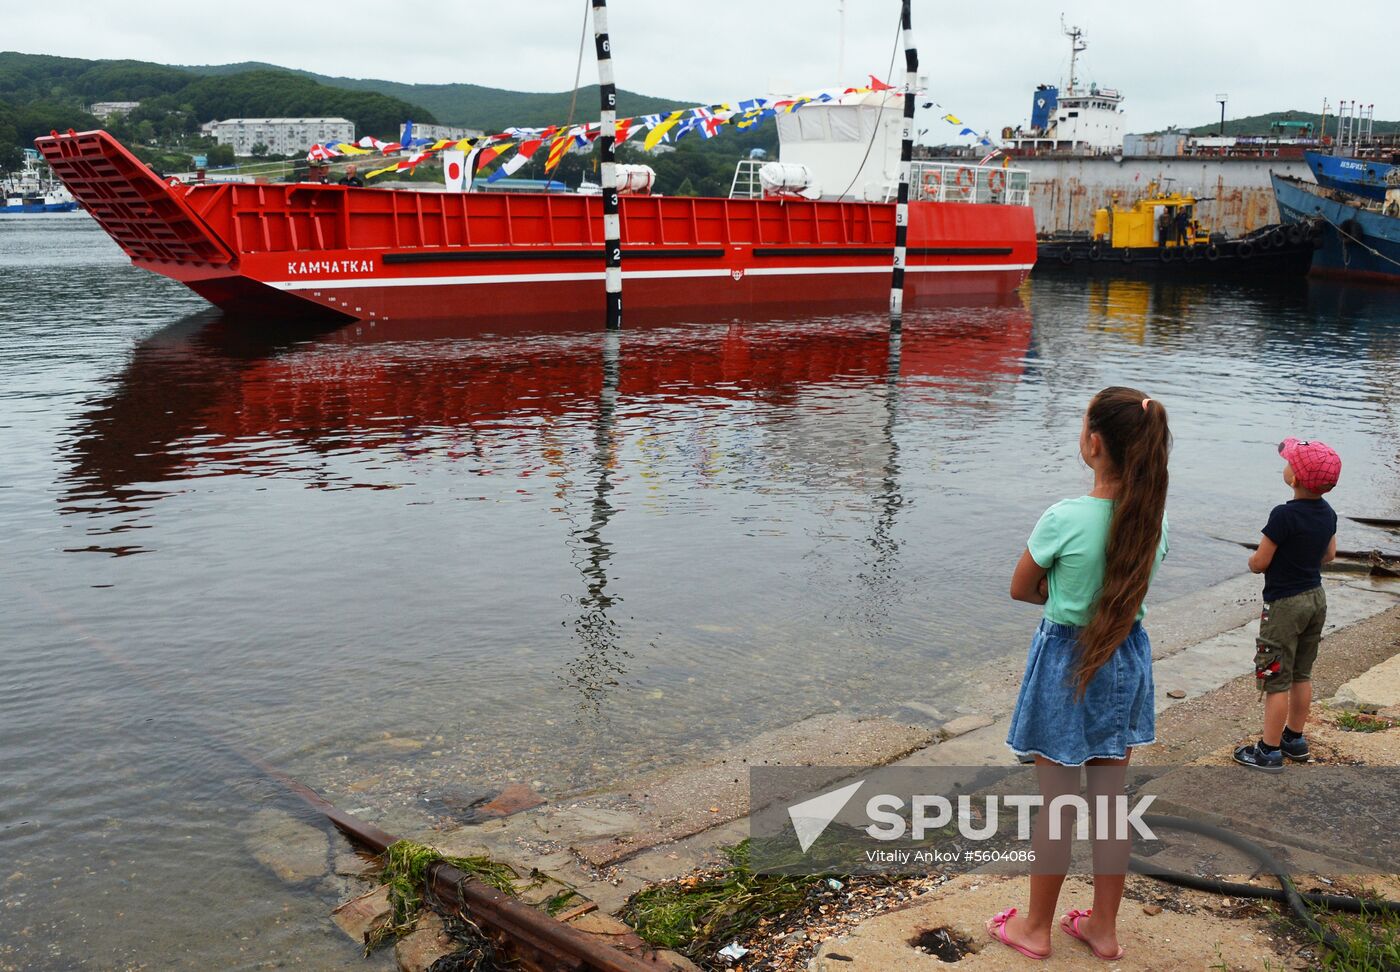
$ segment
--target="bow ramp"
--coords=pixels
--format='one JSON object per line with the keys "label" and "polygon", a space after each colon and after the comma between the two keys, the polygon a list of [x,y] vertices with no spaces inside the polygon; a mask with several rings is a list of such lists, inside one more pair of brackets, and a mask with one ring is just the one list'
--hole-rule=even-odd
{"label": "bow ramp", "polygon": [[236,262],[232,252],[186,204],[184,188],[170,185],[104,130],[80,133],[54,134],[36,140],[36,147],[72,194],[134,261],[158,270],[160,264],[175,264],[191,270],[205,269],[213,274],[228,272]]}

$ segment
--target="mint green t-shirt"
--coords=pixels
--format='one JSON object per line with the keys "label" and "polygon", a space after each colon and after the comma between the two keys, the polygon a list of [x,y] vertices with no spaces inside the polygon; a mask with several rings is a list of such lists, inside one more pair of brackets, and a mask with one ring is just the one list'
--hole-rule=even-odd
{"label": "mint green t-shirt", "polygon": [[[1028,550],[1037,564],[1048,570],[1048,600],[1043,614],[1051,622],[1078,627],[1088,624],[1103,581],[1113,501],[1089,496],[1061,500],[1046,510],[1034,528],[1027,544]],[[1161,534],[1153,566],[1153,576],[1168,551],[1168,525],[1164,514]],[[1137,616],[1140,621],[1144,615],[1145,608],[1140,605]]]}

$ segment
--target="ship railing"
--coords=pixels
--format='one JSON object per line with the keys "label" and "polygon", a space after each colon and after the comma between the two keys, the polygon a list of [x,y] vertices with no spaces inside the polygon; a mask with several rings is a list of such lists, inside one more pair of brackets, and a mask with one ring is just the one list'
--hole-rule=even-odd
{"label": "ship railing", "polygon": [[762,198],[763,192],[758,170],[769,160],[759,159],[742,159],[737,164],[733,178],[729,195],[729,199],[755,199]]}
{"label": "ship railing", "polygon": [[[923,161],[911,162],[910,201],[988,203],[1029,206],[1030,172],[1024,169],[1008,168],[998,165],[980,165]],[[758,172],[765,160],[740,160],[736,167],[729,195],[729,199],[759,199],[765,196]],[[891,202],[896,198],[896,185],[888,183],[871,198]]]}
{"label": "ship railing", "polygon": [[1025,206],[1029,205],[1030,175],[1029,170],[1004,167],[1000,165],[975,165],[929,161],[915,161],[911,163],[910,184],[910,201],[985,203]]}

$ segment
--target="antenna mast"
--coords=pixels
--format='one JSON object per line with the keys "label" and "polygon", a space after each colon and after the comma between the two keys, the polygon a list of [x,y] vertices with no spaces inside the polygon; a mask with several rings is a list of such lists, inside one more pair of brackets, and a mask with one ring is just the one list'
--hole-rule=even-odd
{"label": "antenna mast", "polygon": [[846,7],[845,0],[838,0],[839,29],[838,34],[838,66],[836,80],[844,84],[844,55],[846,35]]}
{"label": "antenna mast", "polygon": [[1083,38],[1083,31],[1077,26],[1066,26],[1063,13],[1061,19],[1063,33],[1071,39],[1071,59],[1069,76],[1068,93],[1074,95],[1077,85],[1077,55],[1087,49],[1087,43]]}

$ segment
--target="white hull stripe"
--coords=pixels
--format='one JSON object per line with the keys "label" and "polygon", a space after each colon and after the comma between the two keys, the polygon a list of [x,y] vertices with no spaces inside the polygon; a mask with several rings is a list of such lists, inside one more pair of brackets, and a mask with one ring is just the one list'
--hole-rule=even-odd
{"label": "white hull stripe", "polygon": [[[416,277],[371,278],[271,281],[264,281],[265,285],[286,291],[383,287],[398,287],[587,281],[602,281],[604,276],[603,271],[582,272]],[[888,274],[888,266],[832,266],[828,267],[765,267],[744,269],[743,276],[828,275],[847,274]],[[731,276],[731,270],[720,268],[651,270],[623,270],[624,279],[722,278]],[[1015,271],[1031,270],[1033,263],[1019,264],[987,264],[912,266],[905,270],[909,273],[939,273]]]}

